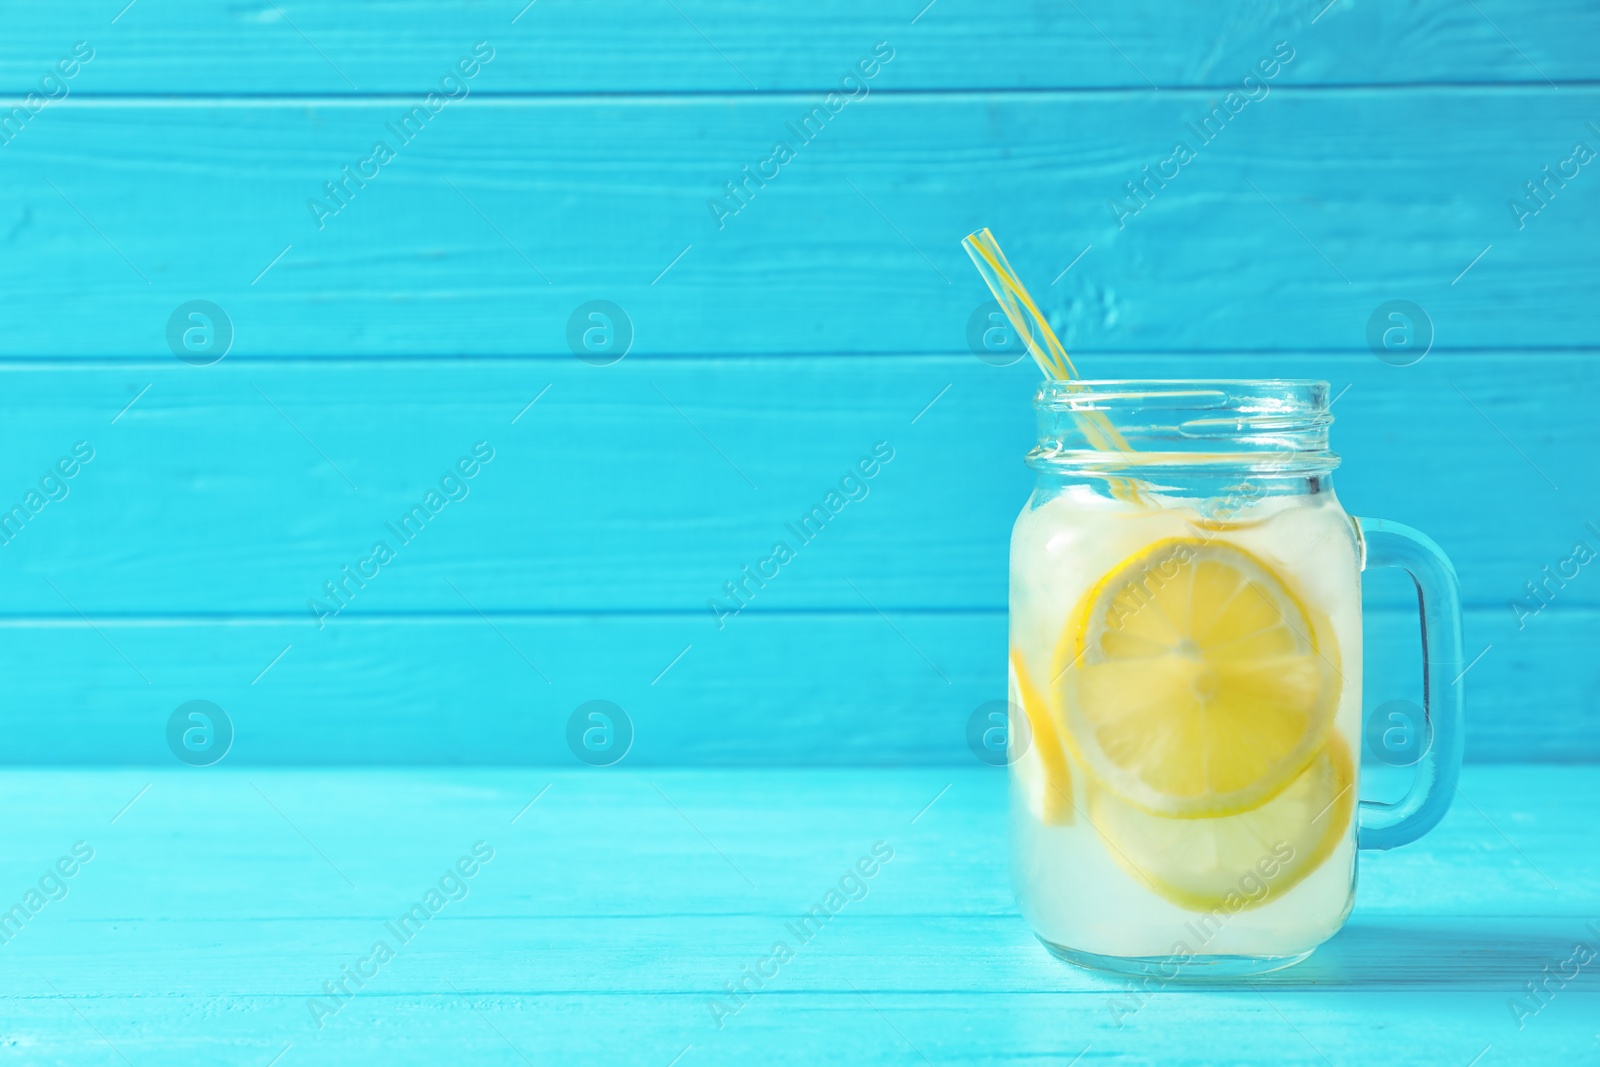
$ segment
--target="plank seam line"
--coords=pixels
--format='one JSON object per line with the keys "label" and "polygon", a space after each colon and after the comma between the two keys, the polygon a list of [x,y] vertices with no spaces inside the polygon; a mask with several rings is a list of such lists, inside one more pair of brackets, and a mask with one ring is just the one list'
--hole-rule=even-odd
{"label": "plank seam line", "polygon": [[[51,106],[59,109],[117,107],[271,107],[313,104],[332,107],[359,107],[415,103],[430,90],[426,86],[413,91],[399,90],[372,93],[148,92],[77,92]],[[835,85],[775,90],[640,90],[478,91],[456,107],[503,106],[527,103],[579,103],[596,100],[611,102],[718,102],[733,99],[766,100],[781,102],[809,101],[836,89]],[[1509,89],[1548,91],[1550,87],[1580,89],[1600,87],[1600,79],[1583,79],[1482,81],[1438,80],[1407,82],[1333,82],[1273,87],[1276,93],[1311,96],[1325,93],[1500,92]],[[992,87],[874,89],[872,95],[909,100],[923,99],[991,101],[997,97],[1154,97],[1158,91],[1144,85]],[[1162,86],[1160,95],[1193,95],[1223,93],[1239,88],[1236,83]],[[0,93],[0,102],[15,106],[27,94],[4,88]]]}
{"label": "plank seam line", "polygon": [[[321,366],[339,370],[385,364],[413,364],[446,367],[545,365],[573,361],[569,352],[554,353],[453,355],[393,354],[362,356],[323,356],[299,354],[229,354],[227,366]],[[747,353],[629,353],[634,362],[758,362],[768,360],[936,360],[963,363],[973,360],[971,352],[907,351],[807,351]],[[1097,359],[1142,359],[1240,357],[1252,359],[1328,357],[1360,362],[1372,359],[1368,348],[1218,349],[1093,349],[1081,347],[1074,350],[1074,356]],[[51,371],[66,369],[85,371],[166,371],[180,375],[189,369],[175,364],[171,358],[42,355],[38,356],[0,356],[0,372]],[[1600,347],[1577,345],[1520,346],[1481,346],[1444,349],[1436,346],[1431,352],[1436,358],[1499,359],[1526,356],[1590,360],[1600,353]]]}
{"label": "plank seam line", "polygon": [[[198,612],[88,614],[85,618],[75,615],[0,615],[0,629],[38,628],[43,629],[86,629],[96,626],[118,628],[161,628],[200,625],[215,626],[308,625],[307,611],[221,614]],[[482,624],[483,619],[532,622],[590,618],[643,619],[702,619],[708,615],[705,609],[591,609],[501,610],[478,612],[432,611],[344,612],[330,628],[353,624],[426,624],[445,623]],[[869,609],[826,608],[769,610],[748,609],[741,614],[771,618],[827,617],[873,619],[878,615]],[[957,616],[978,617],[1005,616],[1006,608],[966,608],[921,607],[888,609],[891,614],[906,616]]]}
{"label": "plank seam line", "polygon": [[[513,912],[439,917],[443,923],[484,924],[512,921],[564,922],[576,919],[597,923],[643,923],[666,919],[765,920],[789,918],[789,913],[778,911],[683,911],[597,914],[591,911],[569,912]],[[219,925],[371,922],[375,916],[358,913],[320,914],[213,916],[189,915],[105,915],[71,920],[80,926],[137,923],[149,925]],[[979,923],[1014,924],[1022,919],[1018,913],[932,911],[862,914],[860,925],[892,925],[916,922]],[[1429,919],[1481,920],[1488,921],[1514,919],[1529,923],[1586,922],[1593,913],[1459,912],[1421,911]],[[1409,925],[1417,920],[1419,913],[1391,913],[1392,922],[1379,922],[1370,914],[1362,925]],[[1481,766],[1588,766],[1597,764],[1557,764],[1525,760],[1507,764],[1477,764]],[[842,766],[814,764],[782,768],[807,777],[807,767],[830,771]],[[947,770],[950,765],[922,764],[909,768],[915,772]],[[416,766],[435,766],[444,773],[459,769],[457,765],[401,765],[409,771]],[[293,774],[300,769],[282,765],[266,765]],[[531,763],[472,766],[532,767]],[[702,764],[670,768],[697,770]],[[42,773],[55,773],[40,765],[21,764],[39,767]],[[129,768],[143,768],[147,764],[130,764]],[[877,769],[882,765],[857,765]],[[1030,945],[1023,948],[1030,953],[1035,951]],[[651,772],[663,768],[652,764]],[[721,768],[737,773],[739,768]],[[763,775],[773,769],[762,767]]]}
{"label": "plank seam line", "polygon": [[[512,985],[467,989],[469,995],[509,997],[520,1001],[567,1000],[590,997],[598,998],[703,999],[710,995],[723,996],[723,990],[708,984],[703,987],[582,988],[534,990]],[[919,998],[1084,997],[1103,1001],[1109,992],[1105,988],[1085,989],[997,988],[991,987],[930,989],[906,985],[893,988],[875,985],[866,991],[886,997]],[[1423,979],[1396,976],[1386,982],[1354,981],[1342,983],[1307,978],[1273,987],[1285,992],[1389,990],[1445,992],[1463,988],[1458,979],[1448,975]],[[266,992],[248,991],[219,994],[188,991],[147,993],[125,992],[76,993],[70,998],[91,1002],[145,1001],[155,998],[171,998],[180,1002],[214,1000],[229,1004],[244,1001],[304,1001],[305,990],[290,992]],[[854,1004],[861,991],[826,987],[809,989],[784,989],[765,991],[771,998],[842,998]],[[363,998],[407,1000],[438,997],[443,990],[420,985],[412,989],[362,991]],[[0,994],[0,1002],[61,1001],[49,994]],[[1192,988],[1151,989],[1152,996],[1182,998],[1207,995]],[[1600,990],[1565,989],[1571,997],[1598,997]],[[1466,987],[1478,991],[1505,992],[1504,985]],[[1033,950],[1018,950],[1019,957]]]}
{"label": "plank seam line", "polygon": [[[157,628],[202,625],[220,626],[307,625],[307,612],[222,613],[194,612],[89,614],[85,617],[64,614],[0,615],[0,629],[85,629],[95,626],[122,628]],[[432,611],[345,612],[333,626],[352,624],[426,624],[452,622],[480,625],[484,617],[496,620],[537,622],[581,618],[634,619],[700,619],[708,613],[703,609],[571,609],[515,610],[498,609],[479,612]],[[786,609],[747,609],[741,614],[772,619],[831,618],[875,618],[877,613],[867,609],[821,607]],[[1004,607],[890,607],[884,611],[897,616],[932,617],[1005,617],[1009,611]],[[1552,606],[1547,613],[1552,617],[1587,618],[1600,614],[1600,606],[1574,605],[1567,607]],[[1403,605],[1368,604],[1372,614],[1406,616],[1414,613],[1414,607]],[[1504,603],[1464,603],[1464,613],[1488,613],[1506,610]]]}

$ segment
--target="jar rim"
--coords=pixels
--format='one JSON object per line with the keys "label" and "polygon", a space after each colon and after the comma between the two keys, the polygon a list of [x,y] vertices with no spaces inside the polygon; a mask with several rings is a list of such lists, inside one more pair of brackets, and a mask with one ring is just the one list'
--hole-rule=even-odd
{"label": "jar rim", "polygon": [[1040,437],[1027,462],[1036,469],[1099,471],[1164,468],[1230,468],[1284,475],[1323,474],[1337,467],[1340,458],[1329,449],[1328,431],[1333,421],[1327,380],[1278,378],[1241,379],[1045,379],[1034,398]]}

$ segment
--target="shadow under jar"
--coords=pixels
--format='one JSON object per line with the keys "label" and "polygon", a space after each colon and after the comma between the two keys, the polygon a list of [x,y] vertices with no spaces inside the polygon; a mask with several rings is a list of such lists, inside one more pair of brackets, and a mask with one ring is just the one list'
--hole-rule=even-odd
{"label": "shadow under jar", "polygon": [[[1035,401],[1040,439],[1027,458],[1038,482],[1014,529],[1011,546],[1009,691],[1012,873],[1021,911],[1050,952],[1084,967],[1169,978],[1256,974],[1297,963],[1342,926],[1354,902],[1357,848],[1388,848],[1418,838],[1441,819],[1453,793],[1461,752],[1459,595],[1451,564],[1428,538],[1399,524],[1348,516],[1333,492],[1326,382],[1260,381],[1045,381]],[[1428,740],[1409,793],[1396,804],[1357,803],[1362,710],[1361,570],[1374,566],[1402,566],[1416,580],[1423,623],[1425,709],[1417,727]]]}

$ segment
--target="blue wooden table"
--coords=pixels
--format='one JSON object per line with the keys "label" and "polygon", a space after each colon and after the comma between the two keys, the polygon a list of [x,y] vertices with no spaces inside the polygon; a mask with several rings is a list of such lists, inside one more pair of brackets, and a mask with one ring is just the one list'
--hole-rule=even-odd
{"label": "blue wooden table", "polygon": [[[20,771],[5,775],[0,800],[33,816],[0,826],[0,882],[8,905],[81,841],[93,855],[0,950],[0,1047],[11,1062],[88,1065],[198,1063],[251,1067],[362,1063],[872,1064],[1269,1063],[1322,1065],[1600,1062],[1600,959],[1572,965],[1575,945],[1600,946],[1600,769],[1509,766],[1468,768],[1455,809],[1440,828],[1415,847],[1362,857],[1358,904],[1345,930],[1300,967],[1245,982],[1135,990],[1049,958],[1014,909],[1006,869],[1003,773],[992,770],[720,770]],[[864,856],[876,872],[857,888],[843,876]],[[838,909],[823,923],[798,924],[817,903]]]}

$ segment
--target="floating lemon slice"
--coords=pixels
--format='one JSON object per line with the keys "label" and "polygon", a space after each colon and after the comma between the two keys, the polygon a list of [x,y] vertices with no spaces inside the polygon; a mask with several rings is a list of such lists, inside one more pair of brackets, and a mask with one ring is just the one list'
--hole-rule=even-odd
{"label": "floating lemon slice", "polygon": [[1025,753],[1021,759],[1037,759],[1037,782],[1030,782],[1040,822],[1046,825],[1071,825],[1074,820],[1071,776],[1057,725],[1045,701],[1030,680],[1021,653],[1013,647],[1010,654],[1012,691],[1027,720],[1031,739],[1031,753]]}
{"label": "floating lemon slice", "polygon": [[1078,761],[1120,798],[1155,815],[1190,818],[1230,815],[1262,805],[1303,773],[1328,738],[1341,686],[1331,622],[1307,609],[1283,578],[1256,556],[1223,541],[1177,538],[1158,542],[1115,567],[1088,593],[1070,619],[1056,651],[1052,689],[1063,717],[1067,744]]}
{"label": "floating lemon slice", "polygon": [[1277,796],[1254,810],[1221,818],[1175,819],[1151,815],[1116,798],[1110,791],[1090,785],[1087,818],[1105,838],[1112,857],[1139,881],[1178,906],[1202,912],[1223,906],[1232,913],[1276,899],[1324,863],[1347,834],[1354,802],[1353,771],[1347,745],[1336,733],[1308,769]]}

